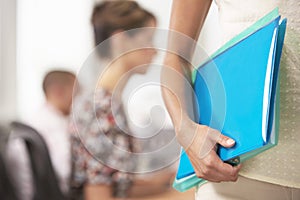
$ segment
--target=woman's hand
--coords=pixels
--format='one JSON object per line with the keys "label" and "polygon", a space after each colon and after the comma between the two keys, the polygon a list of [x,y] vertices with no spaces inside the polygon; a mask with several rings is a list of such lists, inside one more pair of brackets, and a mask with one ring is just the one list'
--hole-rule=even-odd
{"label": "woman's hand", "polygon": [[[184,124],[180,131],[177,134],[177,138],[179,142],[183,142],[185,146],[184,147],[196,173],[197,177],[202,178],[206,180],[214,182],[229,181],[236,181],[238,177],[238,173],[242,166],[240,165],[234,167],[229,164],[224,163],[219,157],[216,152],[217,147],[217,143],[222,146],[228,148],[234,146],[235,142],[231,139],[223,135],[218,131],[207,126],[202,125],[191,122]],[[181,141],[188,139],[183,135],[192,135],[192,139],[188,145],[186,141]]]}

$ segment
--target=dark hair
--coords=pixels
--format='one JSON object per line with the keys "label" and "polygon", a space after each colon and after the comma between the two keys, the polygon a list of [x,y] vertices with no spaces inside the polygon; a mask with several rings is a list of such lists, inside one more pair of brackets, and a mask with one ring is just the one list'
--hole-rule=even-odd
{"label": "dark hair", "polygon": [[43,81],[43,85],[42,85],[45,96],[47,96],[47,92],[49,87],[55,84],[60,85],[65,85],[70,83],[74,80],[69,78],[71,77],[73,78],[77,77],[72,72],[60,70],[53,70],[55,71],[51,71],[46,74]]}
{"label": "dark hair", "polygon": [[[126,31],[137,28],[141,28],[145,26],[148,21],[152,19],[155,20],[155,16],[151,13],[139,6],[139,4],[134,1],[123,1],[119,0],[117,1],[105,1],[95,6],[93,11],[92,18],[92,24],[94,29],[95,39],[95,46],[99,45],[102,42],[110,37],[115,31],[120,30]],[[104,48],[97,49],[101,57],[110,57],[110,47],[108,43]]]}

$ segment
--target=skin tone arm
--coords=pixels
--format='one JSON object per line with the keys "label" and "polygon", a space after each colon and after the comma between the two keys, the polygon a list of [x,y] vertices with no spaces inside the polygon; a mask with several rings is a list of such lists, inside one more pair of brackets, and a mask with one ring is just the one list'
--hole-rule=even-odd
{"label": "skin tone arm", "polygon": [[[223,135],[219,132],[206,126],[198,124],[192,121],[188,115],[186,110],[185,105],[192,105],[192,102],[186,102],[184,90],[184,77],[190,76],[191,69],[190,66],[177,55],[182,51],[192,56],[193,50],[188,44],[181,43],[177,49],[177,54],[168,53],[165,58],[164,62],[165,66],[162,72],[161,81],[163,85],[162,88],[162,93],[165,103],[174,125],[177,139],[181,145],[185,148],[187,154],[195,170],[197,176],[213,182],[230,181],[236,181],[241,165],[234,167],[221,161],[216,152],[216,143],[217,143],[225,147],[232,147],[235,142],[231,139]],[[180,32],[196,40],[198,39],[199,33],[202,27],[211,4],[211,0],[174,0],[172,10],[170,29]],[[171,37],[169,43],[176,44],[176,41],[172,41]]]}
{"label": "skin tone arm", "polygon": [[[124,200],[124,198],[116,198],[112,196],[112,187],[108,185],[86,185],[84,188],[84,199],[87,200]],[[127,199],[126,197],[125,199]]]}
{"label": "skin tone arm", "polygon": [[86,185],[84,188],[84,199],[89,200],[100,200],[98,199],[112,200],[114,199],[111,194],[112,194],[111,187],[112,186],[104,185]]}

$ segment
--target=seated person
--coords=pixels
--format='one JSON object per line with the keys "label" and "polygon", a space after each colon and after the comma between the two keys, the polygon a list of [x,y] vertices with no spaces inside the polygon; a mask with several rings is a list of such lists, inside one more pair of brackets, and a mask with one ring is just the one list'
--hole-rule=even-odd
{"label": "seated person", "polygon": [[[39,132],[45,141],[50,155],[51,160],[61,188],[62,192],[67,193],[69,185],[69,180],[71,168],[70,167],[70,144],[69,135],[67,131],[70,109],[71,109],[73,88],[75,80],[75,76],[73,73],[65,71],[50,71],[45,77],[43,83],[43,90],[46,98],[46,102],[30,116],[26,119],[24,123],[30,126]],[[28,156],[23,152],[26,152],[24,143],[18,139],[9,140],[8,151],[9,162],[12,166],[17,186],[19,189],[22,199],[26,200],[32,199],[33,193],[31,171]]]}
{"label": "seated person", "polygon": [[[137,163],[131,158],[131,152],[136,152],[136,144],[131,136],[126,132],[128,128],[122,103],[119,97],[122,97],[122,91],[129,77],[135,74],[144,74],[147,70],[147,66],[151,61],[156,52],[152,49],[140,49],[129,53],[123,54],[112,62],[109,62],[112,57],[127,48],[136,45],[141,42],[152,43],[153,34],[145,34],[140,29],[134,33],[123,32],[131,29],[156,26],[156,19],[152,14],[142,8],[135,1],[105,1],[95,7],[92,16],[92,20],[95,36],[95,42],[96,46],[107,39],[114,35],[113,40],[106,44],[105,49],[97,48],[96,54],[100,61],[99,65],[103,65],[108,62],[106,69],[98,79],[97,85],[91,86],[93,90],[90,93],[84,90],[85,93],[77,97],[74,103],[73,110],[73,121],[70,126],[70,131],[72,139],[72,156],[73,174],[71,186],[72,188],[72,199],[78,199],[83,198],[87,200],[100,199],[107,200],[117,198],[125,198],[129,196],[133,180],[132,174],[125,172],[131,172]],[[142,68],[137,68],[142,65],[146,67]]]}

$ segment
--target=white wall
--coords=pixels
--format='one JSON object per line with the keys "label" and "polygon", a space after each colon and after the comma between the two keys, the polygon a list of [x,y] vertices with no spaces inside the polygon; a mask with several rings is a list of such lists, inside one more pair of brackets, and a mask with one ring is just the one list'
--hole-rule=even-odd
{"label": "white wall", "polygon": [[10,120],[14,119],[16,115],[16,0],[0,0],[0,122],[6,123]]}
{"label": "white wall", "polygon": [[17,83],[18,89],[18,111],[20,118],[24,118],[42,102],[44,97],[42,91],[41,86],[44,75],[47,71],[53,68],[63,68],[71,70],[75,72],[79,69],[84,60],[90,52],[93,45],[90,23],[90,14],[94,0],[19,0],[17,10],[18,14],[17,18],[18,22],[17,24],[18,54],[17,62],[18,70],[18,79]]}

